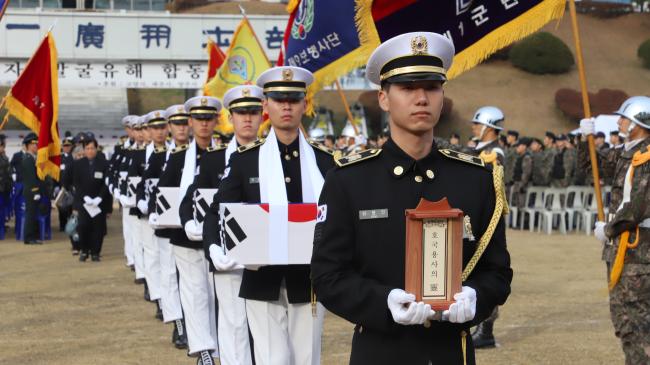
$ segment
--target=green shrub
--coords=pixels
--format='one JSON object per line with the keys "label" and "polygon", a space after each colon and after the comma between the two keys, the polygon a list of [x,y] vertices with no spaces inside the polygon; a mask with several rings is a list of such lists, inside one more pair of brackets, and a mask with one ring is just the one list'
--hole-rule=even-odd
{"label": "green shrub", "polygon": [[549,33],[544,32],[540,32],[526,38],[514,45],[510,50],[509,57],[513,65],[525,71],[536,74],[545,74],[549,73],[554,74],[565,73],[569,71],[574,62],[573,56],[567,45],[560,39]]}
{"label": "green shrub", "polygon": [[643,65],[646,68],[650,69],[650,39],[648,39],[640,45],[640,46],[637,53],[638,57],[642,59]]}

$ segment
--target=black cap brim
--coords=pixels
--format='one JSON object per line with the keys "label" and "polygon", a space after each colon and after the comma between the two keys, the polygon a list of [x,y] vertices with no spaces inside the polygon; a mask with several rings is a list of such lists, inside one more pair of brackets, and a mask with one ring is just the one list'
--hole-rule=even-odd
{"label": "black cap brim", "polygon": [[218,115],[219,114],[213,113],[192,113],[191,116],[192,119],[201,120],[209,120],[216,119]]}
{"label": "black cap brim", "polygon": [[405,83],[421,81],[433,81],[446,82],[447,80],[445,76],[441,74],[435,73],[428,72],[424,73],[412,73],[396,75],[387,79],[382,82],[385,83]]}
{"label": "black cap brim", "polygon": [[230,112],[233,113],[241,113],[245,114],[254,113],[258,113],[262,112],[263,108],[260,106],[244,106],[240,107],[236,107],[230,108]]}
{"label": "black cap brim", "polygon": [[293,92],[268,91],[270,92],[265,93],[266,97],[271,99],[278,100],[301,100],[305,98],[305,93],[303,92],[297,92],[291,91]]}

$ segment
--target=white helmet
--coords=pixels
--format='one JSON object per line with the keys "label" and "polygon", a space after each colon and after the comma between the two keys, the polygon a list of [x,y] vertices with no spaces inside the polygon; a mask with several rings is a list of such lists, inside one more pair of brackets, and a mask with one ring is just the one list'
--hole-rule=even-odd
{"label": "white helmet", "polygon": [[352,138],[356,137],[357,133],[355,133],[355,130],[353,126],[348,122],[341,132],[341,136]]}
{"label": "white helmet", "polygon": [[480,108],[476,111],[472,120],[473,123],[478,123],[497,130],[501,130],[504,128],[500,125],[505,119],[503,112],[499,108],[492,106],[486,106]]}
{"label": "white helmet", "polygon": [[634,123],[646,129],[650,129],[650,97],[644,96],[635,96],[626,100],[614,114],[624,117],[630,120]]}
{"label": "white helmet", "polygon": [[324,130],[320,128],[314,128],[309,131],[309,138],[315,141],[322,142],[325,140],[325,136],[326,134]]}

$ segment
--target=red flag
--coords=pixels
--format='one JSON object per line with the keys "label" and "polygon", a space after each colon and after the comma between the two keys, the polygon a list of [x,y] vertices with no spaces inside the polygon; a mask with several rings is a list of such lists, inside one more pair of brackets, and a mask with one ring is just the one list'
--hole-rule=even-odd
{"label": "red flag", "polygon": [[38,135],[38,152],[36,161],[38,176],[43,180],[47,174],[58,181],[59,173],[61,147],[58,130],[58,86],[57,53],[52,33],[48,33],[3,101],[7,110],[7,115],[12,115]]}
{"label": "red flag", "polygon": [[209,96],[209,89],[205,85],[217,74],[218,70],[221,66],[225,60],[226,56],[217,44],[216,44],[209,38],[206,48],[209,56],[208,63],[208,70],[206,83],[204,85],[204,95]]}

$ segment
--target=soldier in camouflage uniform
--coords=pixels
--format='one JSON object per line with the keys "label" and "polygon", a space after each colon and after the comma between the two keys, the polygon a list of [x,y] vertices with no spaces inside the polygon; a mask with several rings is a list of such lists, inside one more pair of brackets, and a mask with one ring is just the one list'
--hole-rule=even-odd
{"label": "soldier in camouflage uniform", "polygon": [[[621,341],[627,364],[650,364],[650,124],[650,97],[638,96],[627,99],[616,113],[621,116],[618,123],[620,133],[629,138],[615,166],[611,200],[609,208],[610,215],[608,223],[597,221],[594,233],[604,244],[603,258],[606,263],[609,278],[610,298],[610,312],[616,335]],[[594,119],[586,119],[580,122],[584,134],[593,134]],[[586,154],[586,143],[582,144],[582,155]]]}
{"label": "soldier in camouflage uniform", "polygon": [[530,150],[533,168],[532,169],[531,184],[535,186],[549,186],[550,180],[550,168],[553,159],[552,150],[544,149],[542,141],[537,138],[535,138],[531,141]]}
{"label": "soldier in camouflage uniform", "polygon": [[519,136],[519,132],[510,129],[507,133],[507,146],[505,152],[504,178],[505,186],[510,186],[513,181],[513,175],[514,165],[517,157],[516,150],[517,143]]}
{"label": "soldier in camouflage uniform", "polygon": [[533,165],[533,160],[528,149],[531,143],[530,139],[524,137],[517,141],[515,147],[515,161],[513,169],[513,184],[511,189],[514,192],[513,197],[513,202],[510,204],[516,204],[517,207],[522,208],[525,206],[525,193],[532,177]]}
{"label": "soldier in camouflage uniform", "polygon": [[572,181],[575,168],[575,158],[574,151],[568,149],[567,146],[568,143],[566,135],[559,135],[556,139],[556,148],[551,171],[551,187],[566,187],[570,185]]}

